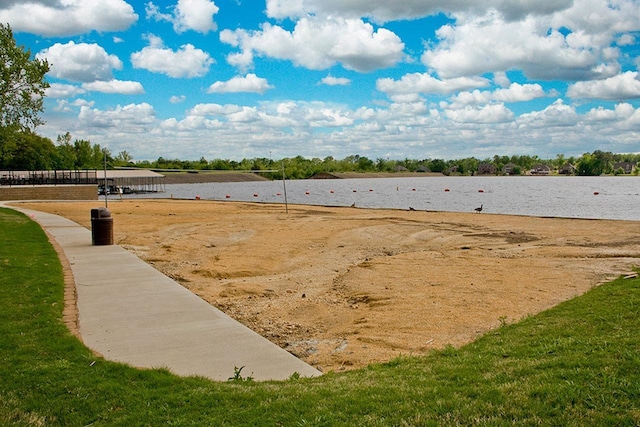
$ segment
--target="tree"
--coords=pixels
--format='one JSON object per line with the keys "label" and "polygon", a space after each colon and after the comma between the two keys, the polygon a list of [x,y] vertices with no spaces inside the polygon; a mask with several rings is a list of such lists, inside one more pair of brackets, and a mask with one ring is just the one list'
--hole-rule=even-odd
{"label": "tree", "polygon": [[54,160],[56,156],[56,147],[50,139],[40,136],[32,132],[27,131],[25,132],[16,132],[16,145],[11,164],[11,169],[22,170],[46,170],[51,169],[54,165]]}
{"label": "tree", "polygon": [[592,153],[584,153],[580,160],[579,159],[577,174],[583,176],[596,176],[613,172],[612,160],[614,155],[610,152],[604,152],[600,150],[597,150]]}
{"label": "tree", "polygon": [[446,164],[444,160],[442,159],[432,159],[429,164],[429,169],[433,172],[444,172],[446,169]]}
{"label": "tree", "polygon": [[391,162],[389,160],[382,158],[378,158],[376,161],[376,170],[379,172],[389,172],[393,170],[393,166]]}
{"label": "tree", "polygon": [[332,156],[328,156],[323,159],[322,166],[323,170],[327,172],[332,172],[336,171],[338,167],[338,163],[334,157]]}
{"label": "tree", "polygon": [[567,161],[565,158],[564,154],[557,154],[555,159],[552,162],[553,165],[558,169],[562,167]]}
{"label": "tree", "polygon": [[100,157],[98,160],[97,165],[94,164],[93,151],[90,141],[86,140],[74,140],[74,147],[76,154],[76,168],[81,169],[89,169],[98,168],[100,165]]}
{"label": "tree", "polygon": [[577,174],[581,176],[591,176],[598,175],[595,165],[596,162],[593,156],[589,153],[584,153],[580,159],[578,163],[577,170]]}
{"label": "tree", "polygon": [[12,131],[10,128],[0,126],[0,169],[13,169],[13,159],[17,145],[16,140],[20,133]]}
{"label": "tree", "polygon": [[76,164],[77,158],[76,151],[74,146],[71,142],[71,135],[68,131],[63,135],[58,135],[57,140],[57,144],[56,148],[58,156],[56,167],[58,169],[76,169]]}
{"label": "tree", "polygon": [[214,170],[230,170],[233,168],[232,167],[229,160],[216,159],[211,161],[210,160],[208,168]]}
{"label": "tree", "polygon": [[49,63],[45,60],[31,59],[31,52],[16,44],[11,27],[0,23],[0,64],[2,76],[0,83],[0,127],[12,128],[16,130],[31,130],[44,123],[38,115],[43,109],[44,94],[49,85],[44,79],[45,74],[49,71]]}
{"label": "tree", "polygon": [[607,174],[613,172],[613,161],[614,155],[610,152],[604,152],[600,150],[593,151],[593,155],[596,160],[595,164],[596,164],[598,175],[603,174]]}
{"label": "tree", "polygon": [[120,152],[119,152],[114,159],[114,164],[117,166],[129,166],[133,164],[133,157],[128,151],[124,150]]}
{"label": "tree", "polygon": [[375,171],[375,163],[371,160],[366,157],[362,156],[358,158],[358,170],[362,172],[366,172]]}

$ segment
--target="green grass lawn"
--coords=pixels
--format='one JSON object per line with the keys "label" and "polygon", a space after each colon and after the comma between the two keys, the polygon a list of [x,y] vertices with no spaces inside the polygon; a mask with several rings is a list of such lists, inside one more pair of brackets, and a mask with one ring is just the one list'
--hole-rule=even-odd
{"label": "green grass lawn", "polygon": [[200,378],[180,378],[164,370],[138,370],[96,357],[69,333],[62,321],[63,299],[63,274],[58,258],[39,226],[23,215],[7,209],[0,209],[0,425],[50,426],[225,425],[321,426],[508,425],[640,426],[640,279],[614,280],[553,309],[511,325],[505,326],[460,349],[449,348],[421,357],[406,357],[352,372],[326,375],[319,378],[260,383],[249,381],[218,383]]}

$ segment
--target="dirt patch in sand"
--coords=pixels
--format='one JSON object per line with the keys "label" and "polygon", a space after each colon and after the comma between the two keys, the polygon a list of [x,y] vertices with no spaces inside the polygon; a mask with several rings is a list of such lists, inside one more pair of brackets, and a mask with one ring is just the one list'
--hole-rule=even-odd
{"label": "dirt patch in sand", "polygon": [[[301,206],[290,206],[288,215],[282,205],[169,200],[128,200],[108,204],[114,220],[115,241],[218,308],[322,371],[353,369],[401,355],[421,354],[433,348],[467,343],[504,322],[513,322],[581,294],[610,277],[629,272],[640,260],[640,222],[546,218],[495,215]],[[96,202],[50,203],[24,204],[24,206],[65,216],[90,229],[90,209],[100,205]]]}

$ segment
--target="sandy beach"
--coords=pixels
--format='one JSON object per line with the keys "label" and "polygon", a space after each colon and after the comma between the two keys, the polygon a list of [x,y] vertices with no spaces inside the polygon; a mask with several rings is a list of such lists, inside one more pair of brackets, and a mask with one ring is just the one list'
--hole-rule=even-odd
{"label": "sandy beach", "polygon": [[[108,202],[114,221],[114,241],[249,327],[323,371],[354,369],[401,355],[418,355],[434,348],[467,343],[503,323],[514,322],[583,293],[610,277],[628,273],[640,263],[640,222],[526,217],[485,214],[290,206],[288,215],[283,205],[179,200],[127,200]],[[21,203],[24,207],[59,214],[90,228],[90,208],[104,206],[102,202]]]}

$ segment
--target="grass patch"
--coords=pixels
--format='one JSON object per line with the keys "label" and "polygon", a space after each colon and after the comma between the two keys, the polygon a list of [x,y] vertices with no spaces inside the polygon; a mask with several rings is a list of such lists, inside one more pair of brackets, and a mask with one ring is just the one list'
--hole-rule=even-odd
{"label": "grass patch", "polygon": [[62,321],[63,297],[63,274],[57,256],[40,227],[23,215],[8,209],[0,209],[0,425],[50,426],[221,425],[347,426],[482,425],[640,425],[640,279],[617,280],[594,289],[585,295],[516,324],[506,325],[459,350],[451,347],[420,357],[404,357],[356,371],[310,379],[293,378],[283,382],[230,381],[222,384],[199,378],[180,378],[164,370],[139,370],[97,358],[68,332]]}

